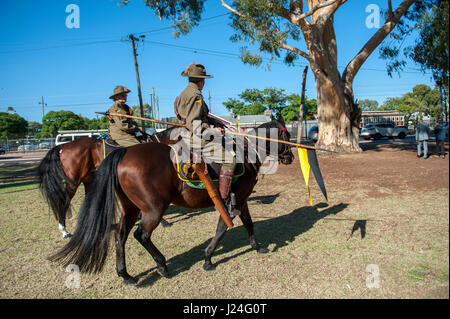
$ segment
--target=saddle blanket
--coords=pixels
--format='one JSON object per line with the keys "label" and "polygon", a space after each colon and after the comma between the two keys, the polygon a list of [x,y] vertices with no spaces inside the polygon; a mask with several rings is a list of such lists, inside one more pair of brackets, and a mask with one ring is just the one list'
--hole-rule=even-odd
{"label": "saddle blanket", "polygon": [[[172,162],[177,172],[179,179],[185,182],[188,186],[199,189],[205,189],[204,185],[192,167],[192,163],[188,162],[181,161],[179,157],[179,151],[177,148],[177,144],[172,145],[167,145],[172,148],[171,154]],[[217,186],[219,182],[219,177],[221,165],[220,163],[211,163],[207,165],[208,173],[214,183]],[[242,176],[245,172],[245,166],[241,163],[237,163],[234,171],[232,183],[235,183],[241,175]]]}
{"label": "saddle blanket", "polygon": [[102,139],[103,145],[103,159],[105,159],[110,153],[116,149],[120,148],[124,148],[123,147],[118,145],[119,144],[111,144],[111,141],[104,139]]}

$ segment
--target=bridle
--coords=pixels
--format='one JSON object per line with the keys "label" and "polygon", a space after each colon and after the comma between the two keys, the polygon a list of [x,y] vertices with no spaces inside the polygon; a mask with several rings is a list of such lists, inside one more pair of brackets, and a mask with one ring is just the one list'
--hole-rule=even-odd
{"label": "bridle", "polygon": [[[287,134],[287,130],[284,126],[283,128],[279,122],[277,122],[278,127],[280,128],[278,136],[278,140],[289,141],[289,138]],[[288,153],[292,152],[291,151],[290,147],[286,144],[283,143],[284,148],[282,152],[278,154],[278,160],[280,161],[281,159],[286,157]],[[280,132],[281,130],[281,134]]]}

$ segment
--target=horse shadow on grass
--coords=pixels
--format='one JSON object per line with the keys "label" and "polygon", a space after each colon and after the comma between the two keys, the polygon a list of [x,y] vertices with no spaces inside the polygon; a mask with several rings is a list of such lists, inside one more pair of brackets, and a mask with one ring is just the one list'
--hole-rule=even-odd
{"label": "horse shadow on grass", "polygon": [[[199,210],[200,209],[188,209],[171,205],[164,214],[166,221],[172,225],[181,221],[201,215],[212,212],[216,210],[214,207],[211,207]],[[280,193],[272,195],[260,196],[249,197],[248,201],[254,201],[258,204],[271,204],[279,197]]]}
{"label": "horse shadow on grass", "polygon": [[[312,228],[316,222],[328,216],[337,214],[347,208],[348,204],[343,203],[329,207],[321,211],[318,210],[329,205],[320,203],[311,207],[302,207],[294,210],[290,213],[285,215],[254,222],[254,228],[256,237],[259,243],[264,247],[268,247],[274,244],[274,248],[268,253],[275,253],[280,248],[288,245],[298,237]],[[212,260],[217,268],[220,272],[219,265],[239,256],[246,254],[250,252],[257,254],[251,248],[249,242],[248,235],[243,225],[230,229],[227,232],[219,244],[213,256]],[[189,269],[196,264],[204,261],[204,251],[210,242],[212,238],[209,238],[201,244],[183,253],[168,259],[167,264],[170,277],[173,277]],[[161,278],[156,272],[156,268],[153,267],[139,274],[136,278],[140,280],[137,287],[146,287],[152,285]],[[223,255],[243,247],[248,247],[248,249],[238,252],[231,256],[223,257]]]}

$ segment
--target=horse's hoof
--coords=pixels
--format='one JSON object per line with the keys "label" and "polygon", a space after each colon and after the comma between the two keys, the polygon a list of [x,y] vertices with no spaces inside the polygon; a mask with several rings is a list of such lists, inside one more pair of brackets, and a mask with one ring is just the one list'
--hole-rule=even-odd
{"label": "horse's hoof", "polygon": [[124,279],[124,284],[129,286],[133,286],[137,285],[138,279],[130,276],[130,278],[126,279]]}
{"label": "horse's hoof", "polygon": [[257,252],[260,254],[264,254],[269,253],[269,250],[263,247],[261,247],[257,249]]}
{"label": "horse's hoof", "polygon": [[63,236],[63,239],[67,239],[72,237],[72,234],[68,233],[64,233],[66,234],[63,234],[62,238]]}
{"label": "horse's hoof", "polygon": [[203,266],[203,269],[206,271],[212,271],[216,269],[216,266],[214,265],[210,262],[205,262]]}
{"label": "horse's hoof", "polygon": [[169,276],[169,275],[168,271],[167,266],[163,266],[161,267],[157,267],[157,271],[160,276],[168,278]]}

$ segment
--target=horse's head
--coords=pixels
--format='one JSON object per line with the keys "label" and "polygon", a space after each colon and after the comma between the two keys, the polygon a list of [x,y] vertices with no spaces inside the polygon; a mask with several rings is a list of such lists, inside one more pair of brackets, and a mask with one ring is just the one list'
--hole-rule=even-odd
{"label": "horse's head", "polygon": [[[278,160],[282,163],[286,165],[288,165],[292,163],[294,159],[294,156],[289,145],[282,143],[278,143]],[[273,118],[273,120],[276,124],[278,129],[278,140],[285,141],[289,142],[290,138],[290,134],[288,130],[286,128],[284,120],[281,114],[279,114],[277,118]]]}

